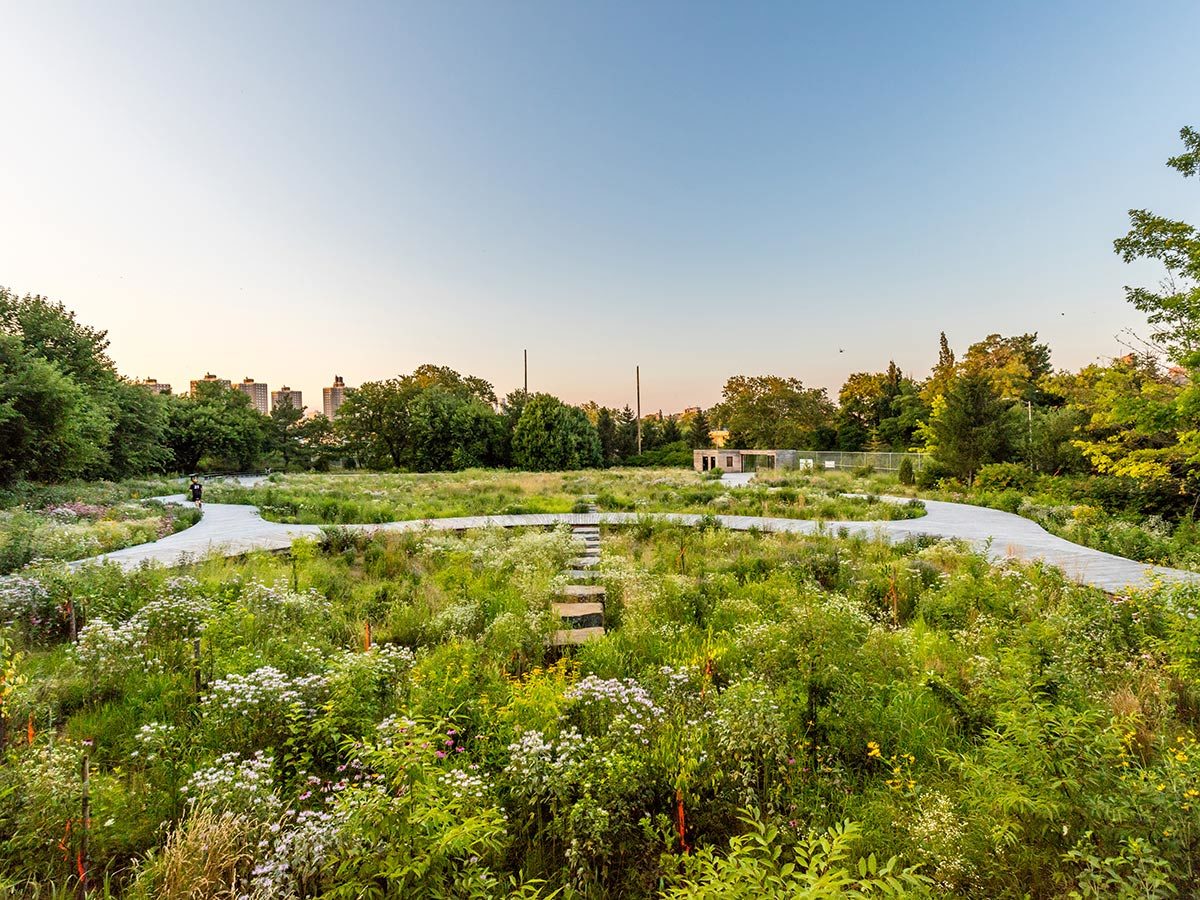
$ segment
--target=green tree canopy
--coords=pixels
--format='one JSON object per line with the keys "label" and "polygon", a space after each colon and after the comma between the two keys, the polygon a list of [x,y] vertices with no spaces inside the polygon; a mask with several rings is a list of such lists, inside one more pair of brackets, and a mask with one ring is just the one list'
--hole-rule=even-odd
{"label": "green tree canopy", "polygon": [[992,334],[970,346],[960,365],[960,371],[987,375],[992,379],[998,393],[1003,399],[1039,402],[1043,400],[1039,386],[1041,381],[1052,372],[1050,348],[1044,343],[1038,343],[1036,332],[1007,337],[997,334]]}
{"label": "green tree canopy", "polygon": [[[1149,322],[1154,328],[1154,338],[1166,345],[1172,357],[1192,367],[1196,366],[1200,345],[1200,234],[1195,227],[1185,222],[1160,216],[1143,209],[1130,209],[1130,229],[1125,236],[1114,241],[1114,248],[1125,262],[1148,259],[1162,263],[1167,276],[1159,289],[1125,286],[1126,297],[1136,308],[1147,314]],[[1200,132],[1186,126],[1181,131],[1185,152],[1168,160],[1166,164],[1190,178],[1200,170]]]}
{"label": "green tree canopy", "polygon": [[271,422],[255,410],[248,395],[215,382],[198,384],[194,397],[172,397],[169,409],[168,439],[176,470],[190,473],[203,468],[212,471],[248,471],[257,467],[263,450],[269,445]]}
{"label": "green tree canopy", "polygon": [[538,393],[529,398],[525,404],[512,437],[513,464],[518,468],[534,471],[564,470],[599,466],[602,462],[601,446],[598,434],[581,409],[569,406],[550,394]]}
{"label": "green tree canopy", "polygon": [[437,471],[459,469],[471,466],[504,464],[505,454],[505,421],[491,408],[496,399],[491,385],[481,379],[462,375],[445,367],[423,365],[409,375],[378,382],[369,382],[349,392],[337,415],[336,428],[362,463],[375,468],[401,468],[416,471]]}
{"label": "green tree canopy", "polygon": [[687,432],[688,442],[693,449],[706,449],[711,447],[711,440],[710,433],[712,429],[709,419],[704,409],[700,408],[696,411],[689,424]]}
{"label": "green tree canopy", "polygon": [[787,448],[792,449],[825,449],[833,442],[836,408],[823,389],[805,388],[799,379],[776,376],[735,376],[728,379],[723,390],[723,399],[712,411],[713,418],[730,431],[729,445],[751,449]]}
{"label": "green tree canopy", "polygon": [[[160,469],[170,461],[163,440],[167,422],[165,400],[121,378],[107,355],[107,333],[82,324],[60,303],[38,295],[19,295],[0,287],[0,336],[6,337],[4,353],[12,374],[5,386],[13,442],[0,444],[0,465],[9,479],[28,478],[50,481],[79,476],[118,478]],[[15,434],[40,419],[43,434],[35,440],[38,450]],[[52,426],[57,410],[71,421]],[[32,413],[37,404],[45,404],[44,416]]]}
{"label": "green tree canopy", "polygon": [[989,463],[1008,460],[1016,445],[1016,425],[1012,403],[1000,397],[993,381],[986,373],[966,372],[956,378],[936,407],[931,424],[935,440],[934,454],[938,462],[966,483],[971,483],[980,467]]}

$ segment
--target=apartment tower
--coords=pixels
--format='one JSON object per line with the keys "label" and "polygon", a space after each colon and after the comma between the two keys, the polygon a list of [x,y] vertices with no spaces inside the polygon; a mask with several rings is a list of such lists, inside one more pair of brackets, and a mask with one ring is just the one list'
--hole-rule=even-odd
{"label": "apartment tower", "polygon": [[268,384],[258,382],[247,376],[236,388],[250,397],[252,406],[262,415],[270,415]]}
{"label": "apartment tower", "polygon": [[271,405],[272,411],[286,405],[290,405],[294,409],[303,413],[304,407],[301,391],[292,389],[285,385],[278,390],[271,392]]}
{"label": "apartment tower", "polygon": [[232,385],[230,380],[217,378],[213,373],[207,373],[203,379],[190,381],[190,390],[192,397],[196,394],[198,385],[207,384],[218,384],[226,389],[230,389]]}
{"label": "apartment tower", "polygon": [[323,411],[325,416],[332,420],[344,400],[346,388],[342,376],[335,374],[333,385],[323,388]]}

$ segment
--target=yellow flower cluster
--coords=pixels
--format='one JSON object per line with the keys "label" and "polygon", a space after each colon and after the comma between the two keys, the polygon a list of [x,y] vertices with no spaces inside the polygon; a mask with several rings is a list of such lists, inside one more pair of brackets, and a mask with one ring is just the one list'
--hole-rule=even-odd
{"label": "yellow flower cluster", "polygon": [[[912,790],[916,785],[916,781],[912,777],[911,770],[916,758],[909,752],[888,757],[886,763],[891,766],[891,777],[884,781],[892,790]],[[880,746],[876,741],[867,741],[867,755],[869,759],[879,759],[884,762]]]}

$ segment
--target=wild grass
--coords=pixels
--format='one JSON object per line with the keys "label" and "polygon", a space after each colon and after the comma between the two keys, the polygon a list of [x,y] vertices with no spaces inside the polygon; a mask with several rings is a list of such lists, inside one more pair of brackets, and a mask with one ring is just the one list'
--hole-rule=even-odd
{"label": "wild grass", "polygon": [[455,474],[402,474],[274,475],[268,484],[250,489],[223,487],[210,491],[212,500],[257,504],[266,518],[277,521],[311,524],[345,524],[475,515],[571,512],[583,503],[604,511],[659,512],[749,515],[828,520],[872,520],[916,517],[924,512],[919,507],[880,503],[876,497],[845,497],[835,488],[783,480],[733,489],[684,469],[612,469],[563,473],[527,473],[477,469]]}
{"label": "wild grass", "polygon": [[0,511],[0,575],[15,571],[29,564],[42,560],[76,560],[155,540],[188,527],[200,519],[195,509],[125,499],[106,506],[74,500],[36,508],[18,507]]}
{"label": "wild grass", "polygon": [[[906,875],[906,896],[1054,897],[1119,895],[1112,886],[1137,875],[1148,897],[1188,891],[1197,878],[1200,668],[1194,663],[1200,591],[1171,586],[1120,599],[1072,584],[1053,568],[994,563],[951,543],[924,540],[895,546],[862,538],[745,533],[651,521],[603,530],[599,581],[606,587],[606,636],[560,657],[548,650],[549,606],[575,548],[565,530],[384,534],[353,542],[298,543],[291,554],[203,559],[183,572],[33,569],[50,596],[27,596],[53,619],[68,594],[86,627],[73,647],[58,622],[3,628],[7,746],[0,767],[0,873],[33,896],[62,896],[70,888],[79,832],[80,758],[90,754],[92,808],[88,876],[113,896],[494,896],[730,896],[803,896],[813,878],[871,895],[865,856]],[[839,858],[813,866],[822,839]]]}

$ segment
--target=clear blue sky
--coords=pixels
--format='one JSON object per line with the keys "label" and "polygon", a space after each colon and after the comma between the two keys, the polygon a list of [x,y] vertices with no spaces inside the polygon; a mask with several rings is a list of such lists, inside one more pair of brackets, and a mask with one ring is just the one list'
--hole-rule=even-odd
{"label": "clear blue sky", "polygon": [[1200,125],[1200,3],[931,3],[277,3],[7,3],[1,19],[0,284],[57,298],[109,332],[121,371],[185,384],[206,371],[303,388],[311,406],[336,371],[352,385],[436,361],[491,380],[502,393],[521,384],[521,349],[529,348],[532,388],[619,406],[633,399],[633,365],[642,364],[644,410],[713,403],[728,374],[780,373],[835,390],[848,372],[897,364],[923,375],[935,358],[940,329],[958,350],[989,332],[1039,331],[1063,368],[1119,352],[1114,333],[1144,323],[1123,301],[1122,283],[1156,280],[1154,270],[1125,267],[1110,251],[1132,205],[1200,220],[1200,187],[1163,166],[1184,124]]}

